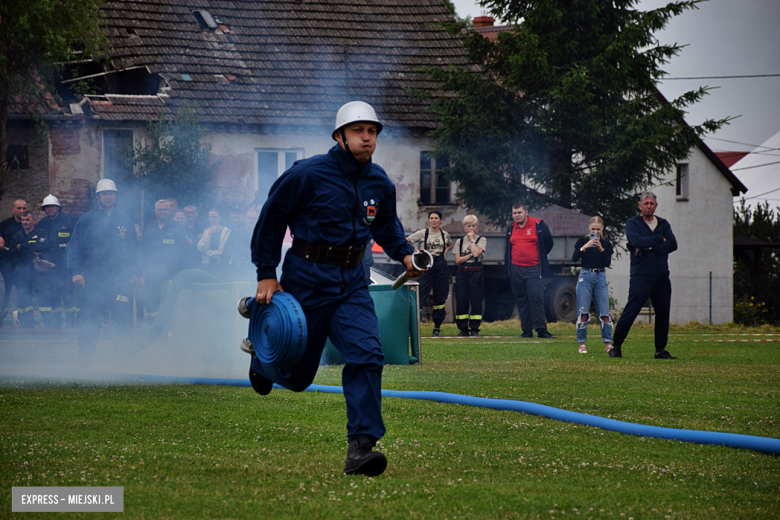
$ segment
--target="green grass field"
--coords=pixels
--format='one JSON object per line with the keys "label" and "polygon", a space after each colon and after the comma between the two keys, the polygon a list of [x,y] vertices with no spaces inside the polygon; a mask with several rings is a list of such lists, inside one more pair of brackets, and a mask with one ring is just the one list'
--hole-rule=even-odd
{"label": "green grass field", "polygon": [[[520,413],[393,398],[382,400],[387,433],[379,444],[390,460],[387,472],[376,479],[341,475],[346,450],[344,401],[341,395],[275,390],[267,397],[256,396],[250,388],[173,385],[86,385],[72,382],[7,383],[1,388],[0,477],[6,488],[0,499],[0,518],[50,518],[52,513],[11,514],[11,486],[124,486],[125,513],[101,513],[101,518],[383,518],[424,519],[545,518],[685,519],[694,518],[780,518],[780,458],[754,451],[631,436]],[[423,340],[422,366],[386,366],[383,385],[384,389],[441,391],[476,396],[527,401],[635,423],[780,438],[780,342],[715,342],[720,339],[780,339],[776,336],[735,336],[748,333],[777,334],[780,330],[690,326],[673,328],[668,350],[680,358],[675,361],[653,361],[652,328],[635,326],[624,347],[624,359],[610,359],[597,342],[597,329],[591,328],[590,354],[579,355],[572,325],[551,325],[559,340],[520,340],[518,322],[484,325],[481,333],[502,338]],[[323,367],[314,383],[340,385],[340,367]],[[57,514],[66,518],[95,518],[95,513]],[[443,332],[454,337],[456,330],[450,325]]]}

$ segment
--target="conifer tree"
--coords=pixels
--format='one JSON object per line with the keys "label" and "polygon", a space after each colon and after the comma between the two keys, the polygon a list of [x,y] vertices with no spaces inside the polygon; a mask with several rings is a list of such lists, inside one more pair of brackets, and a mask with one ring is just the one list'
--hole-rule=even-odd
{"label": "conifer tree", "polygon": [[490,40],[456,22],[449,26],[453,33],[461,34],[472,65],[458,68],[429,68],[428,73],[442,85],[430,108],[443,125],[430,134],[438,140],[437,155],[449,158],[451,166],[444,174],[460,185],[459,200],[498,223],[510,218],[512,204],[523,199],[532,208],[552,203],[603,217],[612,238],[622,232],[626,220],[636,214],[637,194],[660,179],[676,163],[686,158],[702,134],[718,129],[728,120],[708,120],[698,126],[688,126],[683,120],[686,107],[700,100],[707,90],[704,86],[667,102],[656,87],[664,73],[662,66],[681,51],[678,45],[662,45],[654,35],[675,16],[697,7],[698,0],[672,2],[661,8],[644,12],[636,9],[637,0],[488,0],[481,2],[491,15],[514,27]]}

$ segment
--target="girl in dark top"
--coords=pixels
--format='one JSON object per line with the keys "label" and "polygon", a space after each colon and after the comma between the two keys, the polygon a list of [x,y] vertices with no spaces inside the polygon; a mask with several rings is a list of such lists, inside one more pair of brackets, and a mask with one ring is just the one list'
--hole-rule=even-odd
{"label": "girl in dark top", "polygon": [[592,217],[589,223],[589,234],[576,242],[572,261],[582,260],[582,268],[579,275],[576,290],[578,312],[577,327],[577,340],[579,344],[579,353],[586,354],[587,327],[590,317],[591,302],[594,302],[600,320],[602,340],[605,345],[605,352],[610,352],[612,339],[612,323],[609,313],[609,290],[606,279],[605,269],[610,266],[613,252],[612,244],[602,236],[603,232],[603,220],[599,217]]}

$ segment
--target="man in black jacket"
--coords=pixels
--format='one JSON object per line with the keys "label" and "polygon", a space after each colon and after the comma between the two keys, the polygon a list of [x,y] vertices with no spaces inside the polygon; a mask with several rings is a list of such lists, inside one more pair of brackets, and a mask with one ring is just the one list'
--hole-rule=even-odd
{"label": "man in black jacket", "polygon": [[677,242],[668,221],[654,215],[658,205],[656,195],[651,192],[644,192],[641,197],[639,205],[640,215],[631,218],[626,225],[627,246],[631,261],[629,294],[627,303],[616,326],[613,341],[613,347],[609,352],[609,356],[617,358],[622,357],[622,345],[634,321],[647,299],[651,300],[656,313],[655,332],[655,359],[677,359],[665,350],[667,344],[670,318],[671,286],[668,265],[668,254],[677,250]]}
{"label": "man in black jacket", "polygon": [[514,205],[512,209],[513,222],[507,228],[505,262],[510,283],[519,309],[523,338],[532,338],[534,328],[539,338],[556,338],[547,330],[544,308],[544,299],[545,279],[551,276],[547,256],[553,247],[553,239],[547,226],[541,219],[529,217],[526,205],[522,202]]}
{"label": "man in black jacket", "polygon": [[50,308],[42,306],[48,299],[48,277],[44,278],[45,275],[36,271],[33,261],[41,256],[48,246],[46,231],[37,226],[32,212],[24,211],[21,215],[21,230],[17,231],[11,238],[10,249],[16,261],[15,277],[16,281],[18,301],[18,316],[21,328],[35,328],[33,309],[33,297],[37,298],[42,316],[46,315]]}

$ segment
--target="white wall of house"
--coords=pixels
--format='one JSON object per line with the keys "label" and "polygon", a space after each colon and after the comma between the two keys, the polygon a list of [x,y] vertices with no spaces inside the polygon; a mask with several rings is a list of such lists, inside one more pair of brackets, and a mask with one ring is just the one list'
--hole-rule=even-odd
{"label": "white wall of house", "polygon": [[[733,309],[732,274],[733,269],[732,252],[732,203],[731,184],[697,146],[687,160],[687,196],[676,196],[676,171],[670,171],[662,184],[650,189],[657,195],[659,204],[656,214],[669,221],[678,242],[678,250],[669,256],[669,265],[672,284],[671,322],[681,324],[692,322],[709,323],[711,314],[713,323],[724,323],[732,321]],[[627,300],[630,263],[629,258],[624,251],[619,259],[614,259],[608,275],[613,297],[617,299],[619,309],[624,306]],[[710,272],[713,280],[710,285]]]}
{"label": "white wall of house", "polygon": [[[219,187],[244,198],[247,204],[254,200],[255,190],[261,191],[270,188],[270,182],[258,182],[258,151],[298,151],[302,159],[325,153],[335,144],[327,130],[320,135],[232,133],[210,133],[204,142],[211,146],[212,161],[219,163],[217,174]],[[396,186],[398,214],[407,232],[411,232],[425,226],[428,211],[435,208],[442,211],[445,229],[457,232],[462,231],[461,221],[467,212],[459,205],[449,204],[429,206],[420,206],[420,153],[434,149],[430,140],[382,133],[379,138],[373,161],[383,167]],[[454,196],[454,186],[451,190]]]}

